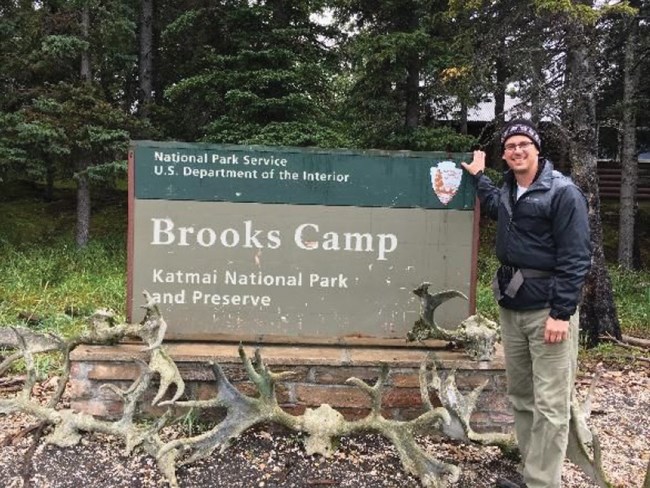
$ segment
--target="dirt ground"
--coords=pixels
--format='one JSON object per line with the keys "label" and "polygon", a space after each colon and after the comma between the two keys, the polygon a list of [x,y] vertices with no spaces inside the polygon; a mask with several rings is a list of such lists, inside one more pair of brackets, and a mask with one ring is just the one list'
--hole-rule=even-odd
{"label": "dirt ground", "polygon": [[[388,487],[413,488],[421,486],[419,480],[404,472],[394,447],[379,435],[368,434],[342,438],[338,449],[332,458],[306,455],[299,435],[281,430],[275,426],[260,426],[247,432],[222,453],[215,453],[208,459],[178,469],[178,479],[182,487],[338,487]],[[25,464],[26,454],[33,444],[31,435],[16,439],[14,435],[35,421],[21,414],[0,415],[0,488],[37,487],[145,488],[167,486],[152,458],[141,453],[126,456],[121,440],[98,434],[87,434],[77,446],[64,449],[39,443]],[[595,392],[590,423],[598,432],[602,448],[604,465],[610,479],[617,488],[641,488],[650,456],[650,369],[646,364],[621,370],[610,370],[604,373]],[[420,444],[441,460],[459,465],[463,473],[455,488],[492,488],[497,477],[504,476],[520,481],[516,462],[506,458],[495,448],[442,442],[422,435]],[[568,488],[590,488],[595,486],[574,466],[567,462],[563,474],[563,487]],[[579,392],[584,397],[591,380],[593,367],[583,371],[578,381]],[[3,387],[0,382],[0,397],[15,394],[11,389],[17,387]],[[170,428],[165,434],[172,437],[182,434],[177,428]],[[40,394],[47,394],[50,385],[40,385]]]}

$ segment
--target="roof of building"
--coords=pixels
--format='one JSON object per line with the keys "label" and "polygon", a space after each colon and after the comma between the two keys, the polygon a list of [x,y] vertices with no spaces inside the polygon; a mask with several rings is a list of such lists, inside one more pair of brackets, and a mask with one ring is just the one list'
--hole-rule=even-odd
{"label": "roof of building", "polygon": [[[489,99],[482,102],[468,110],[468,120],[480,122],[489,122],[495,119],[495,103],[494,99]],[[516,117],[529,117],[530,113],[520,99],[506,96],[505,100],[504,109],[506,116],[506,120]]]}
{"label": "roof of building", "polygon": [[[492,122],[495,118],[495,103],[494,99],[490,97],[486,98],[474,106],[468,109],[468,122]],[[506,94],[504,106],[505,120],[509,120],[513,118],[530,118],[530,114],[529,105],[518,98],[510,96]],[[460,108],[460,104],[452,102],[455,105],[453,110],[442,115],[441,119],[450,121],[459,120]]]}

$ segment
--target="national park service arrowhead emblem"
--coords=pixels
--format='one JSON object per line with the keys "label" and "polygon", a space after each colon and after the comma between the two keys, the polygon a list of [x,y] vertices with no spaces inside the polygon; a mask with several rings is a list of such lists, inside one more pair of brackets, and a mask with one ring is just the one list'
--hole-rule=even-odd
{"label": "national park service arrowhead emblem", "polygon": [[443,205],[447,206],[456,194],[460,186],[463,170],[457,167],[453,161],[440,161],[437,165],[430,168],[430,173],[431,183],[433,191]]}

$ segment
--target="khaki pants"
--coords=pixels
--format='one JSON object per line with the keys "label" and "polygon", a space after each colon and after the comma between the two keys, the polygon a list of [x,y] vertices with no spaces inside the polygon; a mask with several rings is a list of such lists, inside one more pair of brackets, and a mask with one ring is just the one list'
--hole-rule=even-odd
{"label": "khaki pants", "polygon": [[577,366],[578,338],[578,311],[570,318],[569,339],[559,343],[548,344],[544,342],[544,326],[550,310],[517,311],[500,308],[501,331],[505,355],[507,380],[507,392],[514,411],[516,435],[522,458],[524,480],[529,488],[560,488],[562,467],[567,447],[570,415],[570,403]]}

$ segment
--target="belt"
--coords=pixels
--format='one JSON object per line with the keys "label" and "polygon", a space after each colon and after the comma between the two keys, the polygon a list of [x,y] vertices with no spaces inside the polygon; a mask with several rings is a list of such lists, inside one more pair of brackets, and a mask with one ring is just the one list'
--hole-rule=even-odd
{"label": "belt", "polygon": [[518,271],[520,271],[524,279],[525,278],[542,278],[551,277],[555,274],[550,271],[542,270],[527,268],[519,268]]}
{"label": "belt", "polygon": [[504,295],[510,298],[514,298],[519,289],[527,278],[544,278],[551,277],[555,274],[550,271],[527,268],[518,268],[512,277],[502,294],[496,275],[493,281],[493,291],[497,300],[498,301],[502,299]]}

